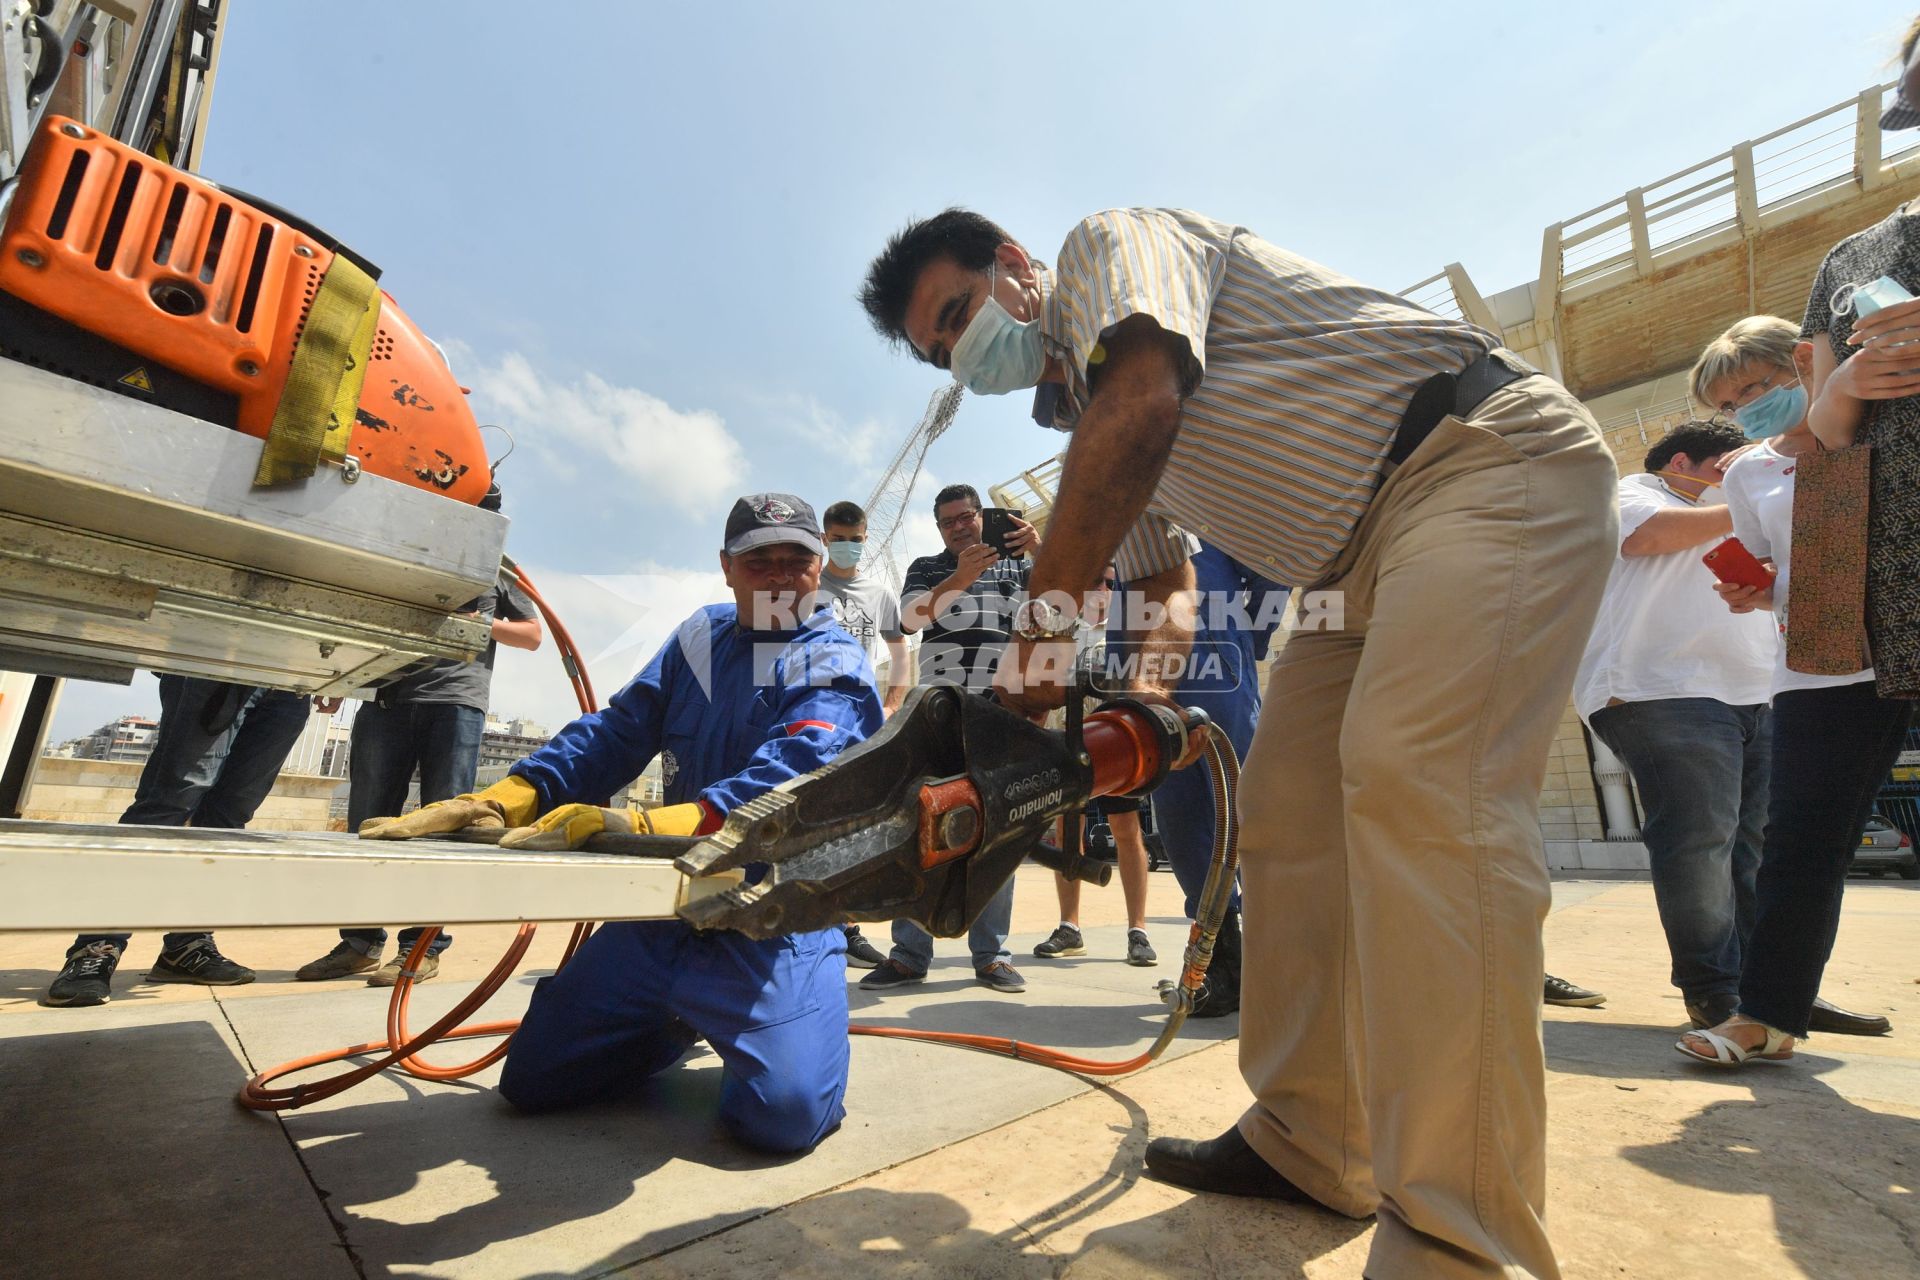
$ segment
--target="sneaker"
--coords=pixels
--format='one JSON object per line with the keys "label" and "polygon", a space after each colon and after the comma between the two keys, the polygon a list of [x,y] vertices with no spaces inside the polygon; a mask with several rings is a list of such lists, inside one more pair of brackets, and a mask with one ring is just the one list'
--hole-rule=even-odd
{"label": "sneaker", "polygon": [[1081,933],[1076,927],[1063,923],[1056,927],[1049,938],[1036,946],[1033,953],[1037,957],[1047,959],[1085,955],[1085,947]]}
{"label": "sneaker", "polygon": [[337,979],[365,972],[379,966],[379,952],[368,954],[349,941],[341,940],[329,953],[297,969],[294,979],[304,982]]}
{"label": "sneaker", "polygon": [[887,958],[860,981],[859,986],[861,990],[885,990],[922,982],[927,978],[925,972],[918,972],[908,968],[895,959]]}
{"label": "sneaker", "polygon": [[1157,954],[1151,945],[1145,931],[1140,929],[1129,929],[1127,936],[1126,961],[1131,966],[1148,967],[1157,965]]}
{"label": "sneaker", "polygon": [[884,958],[870,941],[866,940],[857,926],[850,926],[845,929],[847,965],[852,968],[873,969],[880,965]]}
{"label": "sneaker", "polygon": [[1552,975],[1546,975],[1544,987],[1544,1000],[1547,1004],[1565,1007],[1585,1008],[1598,1006],[1604,1003],[1607,997],[1603,994],[1582,988]]}
{"label": "sneaker", "polygon": [[74,1007],[97,1006],[108,1002],[111,997],[111,980],[121,957],[121,949],[110,942],[94,941],[68,955],[61,971],[50,985],[41,1003],[54,1007]]}
{"label": "sneaker", "polygon": [[164,983],[181,983],[214,986],[236,986],[254,982],[256,975],[254,971],[227,958],[219,952],[211,935],[194,940],[175,952],[162,952],[146,975],[150,981]]}
{"label": "sneaker", "polygon": [[[407,958],[407,953],[402,952],[374,971],[367,979],[368,986],[389,987],[397,985]],[[435,977],[439,967],[437,955],[431,953],[422,959],[418,968],[412,975],[413,982],[417,984]]]}
{"label": "sneaker", "polygon": [[976,980],[996,991],[1004,993],[1015,993],[1022,992],[1027,988],[1024,980],[1010,964],[1002,961],[996,961],[983,968],[976,970]]}

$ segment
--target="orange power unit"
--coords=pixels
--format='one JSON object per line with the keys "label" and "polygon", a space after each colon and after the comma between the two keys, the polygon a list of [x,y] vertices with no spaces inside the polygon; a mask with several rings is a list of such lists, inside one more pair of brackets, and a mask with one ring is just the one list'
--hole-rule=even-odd
{"label": "orange power unit", "polygon": [[[230,193],[66,118],[46,120],[21,171],[18,189],[0,236],[0,353],[267,439],[276,426],[310,314],[338,257],[347,259],[371,302],[377,270],[315,228],[258,200]],[[491,484],[488,464],[473,412],[441,354],[382,290],[370,338],[340,360],[361,381],[350,427],[322,408],[340,453],[356,456],[365,471],[477,504]],[[304,402],[284,416],[316,416]]]}

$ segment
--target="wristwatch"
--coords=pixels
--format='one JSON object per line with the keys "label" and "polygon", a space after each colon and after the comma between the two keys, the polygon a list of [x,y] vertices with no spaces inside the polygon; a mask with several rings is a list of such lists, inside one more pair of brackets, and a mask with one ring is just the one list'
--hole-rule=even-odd
{"label": "wristwatch", "polygon": [[1076,615],[1054,605],[1042,598],[1034,597],[1022,602],[1015,610],[1012,620],[1012,633],[1019,638],[1031,642],[1058,640],[1072,637],[1081,626]]}

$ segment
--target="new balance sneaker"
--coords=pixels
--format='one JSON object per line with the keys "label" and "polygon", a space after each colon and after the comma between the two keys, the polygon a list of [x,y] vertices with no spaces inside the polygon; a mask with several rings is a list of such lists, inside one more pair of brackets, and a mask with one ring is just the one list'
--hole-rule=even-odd
{"label": "new balance sneaker", "polygon": [[95,941],[76,950],[67,956],[64,966],[51,984],[42,1000],[43,1005],[55,1007],[79,1007],[102,1005],[111,999],[111,981],[122,954],[121,949],[110,942]]}
{"label": "new balance sneaker", "polygon": [[860,981],[859,986],[862,990],[885,990],[923,982],[926,977],[925,972],[911,970],[895,959],[887,958]]}
{"label": "new balance sneaker", "polygon": [[1037,957],[1046,959],[1085,955],[1084,939],[1077,927],[1061,922],[1046,940],[1035,946],[1033,954]]}
{"label": "new balance sneaker", "polygon": [[[407,961],[407,953],[401,952],[373,972],[367,979],[368,985],[378,987],[391,987],[396,986]],[[417,984],[435,977],[439,967],[437,955],[431,953],[424,957],[412,975],[412,981]]]}
{"label": "new balance sneaker", "polygon": [[227,958],[219,952],[211,936],[203,936],[172,952],[162,952],[146,975],[151,982],[182,983],[215,986],[235,986],[254,982],[256,975],[254,971]]}
{"label": "new balance sneaker", "polygon": [[1004,993],[1015,993],[1022,992],[1027,988],[1024,980],[1011,965],[1003,961],[997,961],[975,971],[977,981],[993,990]]}
{"label": "new balance sneaker", "polygon": [[864,938],[858,926],[848,926],[845,931],[847,964],[850,968],[873,969],[880,965],[884,958],[871,942]]}
{"label": "new balance sneaker", "polygon": [[368,954],[351,942],[343,939],[327,954],[300,967],[295,974],[296,980],[304,982],[336,979],[364,973],[379,966],[379,952]]}
{"label": "new balance sneaker", "polygon": [[1593,1007],[1603,1004],[1607,997],[1603,994],[1579,987],[1565,980],[1549,974],[1545,977],[1544,990],[1544,1002],[1551,1005],[1581,1008]]}
{"label": "new balance sneaker", "polygon": [[1127,936],[1126,959],[1130,966],[1148,967],[1157,965],[1157,954],[1151,945],[1145,931],[1141,929],[1129,929]]}

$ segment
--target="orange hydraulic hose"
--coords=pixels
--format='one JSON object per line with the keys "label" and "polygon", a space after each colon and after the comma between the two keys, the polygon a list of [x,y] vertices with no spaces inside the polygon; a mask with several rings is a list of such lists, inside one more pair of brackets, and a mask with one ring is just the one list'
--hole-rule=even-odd
{"label": "orange hydraulic hose", "polygon": [[[507,982],[530,946],[537,927],[523,923],[507,951],[489,974],[449,1012],[417,1036],[410,1036],[406,1020],[414,974],[440,929],[424,929],[409,954],[389,1002],[386,1039],[349,1046],[289,1061],[254,1075],[240,1090],[237,1103],[251,1110],[291,1110],[334,1096],[395,1065],[419,1079],[449,1081],[473,1075],[505,1056],[519,1020],[460,1025]],[[1236,801],[1239,765],[1229,740],[1217,724],[1203,728],[1212,780],[1216,823],[1213,855],[1184,957],[1181,979],[1169,996],[1172,1006],[1166,1026],[1151,1047],[1133,1058],[1115,1061],[1089,1059],[1044,1046],[981,1034],[929,1031],[856,1023],[848,1025],[851,1034],[923,1041],[973,1049],[1091,1077],[1114,1077],[1140,1069],[1157,1059],[1173,1039],[1191,1009],[1212,958],[1212,950],[1228,906],[1237,869]],[[598,708],[582,661],[569,633],[517,565],[503,557],[503,566],[512,582],[532,600],[554,635],[584,714]],[[417,1056],[436,1041],[502,1036],[502,1040],[479,1058],[456,1066],[433,1066]],[[309,1084],[269,1089],[271,1082],[309,1069],[371,1054],[384,1055],[360,1066]],[[592,922],[577,923],[558,965],[563,967],[594,929]]]}

